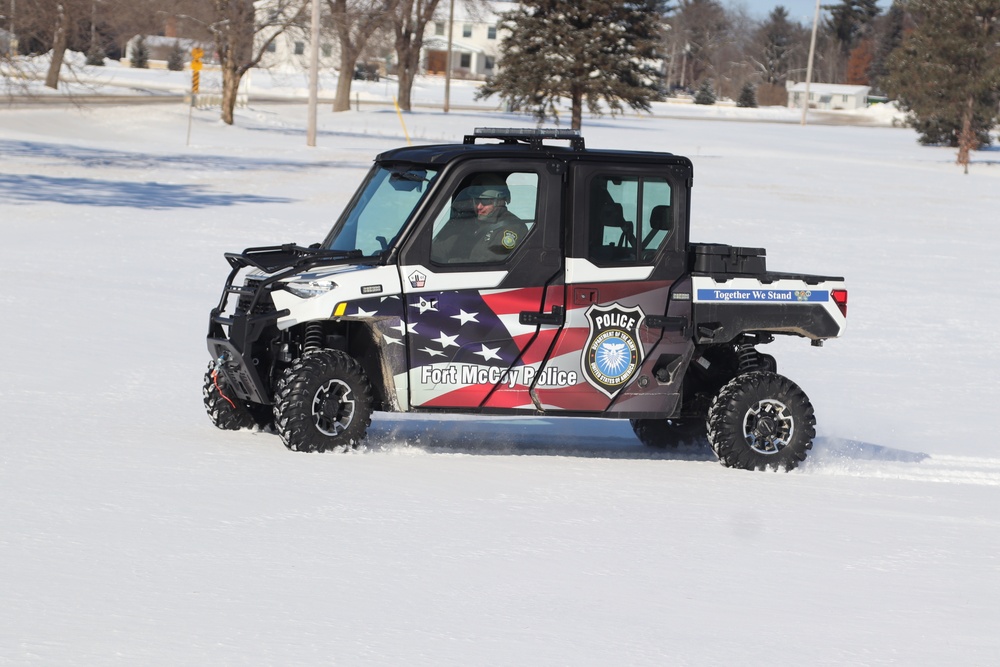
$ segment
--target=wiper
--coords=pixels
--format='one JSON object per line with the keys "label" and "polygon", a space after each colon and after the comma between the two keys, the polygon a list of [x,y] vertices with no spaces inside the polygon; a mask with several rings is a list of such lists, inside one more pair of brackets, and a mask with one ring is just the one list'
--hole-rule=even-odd
{"label": "wiper", "polygon": [[408,171],[404,172],[391,172],[391,178],[394,179],[418,182],[427,182],[430,180],[426,176],[426,172],[424,171],[419,172]]}

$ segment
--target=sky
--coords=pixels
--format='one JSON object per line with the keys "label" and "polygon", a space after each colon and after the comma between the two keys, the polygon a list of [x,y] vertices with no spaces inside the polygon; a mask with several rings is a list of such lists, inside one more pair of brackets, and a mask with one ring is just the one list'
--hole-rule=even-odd
{"label": "sky", "polygon": [[[783,5],[788,11],[790,18],[811,27],[814,18],[816,4],[814,0],[730,0],[726,3],[733,6],[743,4],[755,18],[764,19],[779,4]],[[878,5],[884,13],[891,4],[891,0],[879,0]],[[822,0],[820,5],[836,4],[834,0]]]}
{"label": "sky", "polygon": [[[1000,280],[1000,151],[975,151],[968,176],[955,163],[955,150],[921,146],[890,109],[810,115],[804,127],[796,110],[656,103],[652,113],[583,118],[587,147],[668,151],[692,158],[692,236],[697,241],[766,248],[769,270],[844,276],[850,296],[844,335],[817,348],[800,338],[782,338],[763,348],[808,395],[817,412],[817,438],[808,459],[791,473],[755,473],[724,468],[705,447],[655,451],[639,444],[626,421],[375,413],[365,448],[347,455],[288,452],[273,433],[215,430],[201,404],[207,323],[229,270],[224,253],[262,245],[321,241],[377,154],[402,145],[461,141],[474,127],[535,127],[534,120],[473,99],[474,83],[452,81],[452,113],[441,112],[442,81],[420,77],[414,90],[415,112],[396,115],[387,82],[355,82],[359,98],[377,103],[337,115],[321,105],[316,146],[307,147],[305,105],[250,103],[228,127],[215,109],[192,109],[180,102],[134,105],[64,104],[0,107],[0,407],[0,592],[0,665],[332,664],[385,666],[552,665],[715,665],[1000,665],[1000,453],[995,409],[1000,402],[1000,349],[991,341],[1000,324],[996,287]],[[186,74],[107,67],[96,90],[119,78],[133,89],[184,90]],[[254,87],[279,95],[302,94],[302,77],[254,72]]]}

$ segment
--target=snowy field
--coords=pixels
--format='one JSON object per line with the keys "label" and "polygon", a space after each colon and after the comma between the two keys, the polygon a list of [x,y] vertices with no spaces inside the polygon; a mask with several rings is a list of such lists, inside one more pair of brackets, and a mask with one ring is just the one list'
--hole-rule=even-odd
{"label": "snowy field", "polygon": [[[811,398],[818,416],[816,447],[803,467],[786,475],[726,470],[705,451],[654,452],[641,447],[625,422],[430,418],[376,414],[365,451],[347,455],[291,454],[274,435],[214,430],[200,400],[207,320],[229,269],[221,254],[249,246],[321,240],[377,153],[406,143],[404,130],[392,109],[374,106],[340,114],[320,110],[318,147],[306,148],[304,106],[254,103],[226,127],[214,111],[194,111],[188,146],[188,108],[178,104],[131,106],[0,108],[0,400],[4,427],[0,436],[0,664],[61,665],[293,664],[408,665],[1000,665],[1000,455],[995,428],[1000,400],[1000,268],[1000,150],[975,153],[969,176],[954,165],[954,150],[919,147],[910,129],[797,123],[787,110],[734,110],[726,123],[719,108],[584,120],[587,146],[664,150],[690,156],[695,164],[692,234],[695,240],[767,247],[769,269],[846,276],[851,295],[846,336],[815,349],[803,340],[780,340],[766,349]],[[404,116],[414,143],[458,141],[475,126],[533,127],[532,118],[495,112],[495,104],[446,114],[427,108]],[[440,86],[423,80],[417,99],[440,100]],[[471,103],[471,87],[456,85],[452,102]]]}

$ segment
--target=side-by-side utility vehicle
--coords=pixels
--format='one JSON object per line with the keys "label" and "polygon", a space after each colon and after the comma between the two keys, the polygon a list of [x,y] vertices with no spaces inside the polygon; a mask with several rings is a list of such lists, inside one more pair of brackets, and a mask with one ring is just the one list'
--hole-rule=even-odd
{"label": "side-by-side utility vehicle", "polygon": [[774,358],[757,350],[778,335],[800,336],[817,345],[842,333],[846,324],[847,294],[843,278],[767,271],[763,249],[691,242],[688,231],[693,171],[691,160],[669,153],[589,149],[576,131],[481,128],[458,144],[405,147],[382,153],[324,241],[307,247],[291,244],[252,248],[225,256],[231,267],[219,305],[211,312],[207,345],[213,360],[205,377],[204,402],[214,425],[224,429],[255,427],[275,430],[289,449],[310,452],[351,449],[363,441],[373,411],[629,418],[639,440],[651,446],[670,446],[700,433],[724,465],[748,469],[791,469],[805,458],[815,435],[814,409],[801,388],[778,373]]}

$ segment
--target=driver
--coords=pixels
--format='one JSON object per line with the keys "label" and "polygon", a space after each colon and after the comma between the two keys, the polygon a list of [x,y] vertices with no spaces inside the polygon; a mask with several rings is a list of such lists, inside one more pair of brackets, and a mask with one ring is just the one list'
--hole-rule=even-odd
{"label": "driver", "polygon": [[432,255],[435,261],[450,263],[502,262],[523,240],[529,231],[525,223],[507,209],[507,205],[510,201],[510,192],[503,177],[498,174],[483,174],[456,197],[452,216],[435,239]]}

